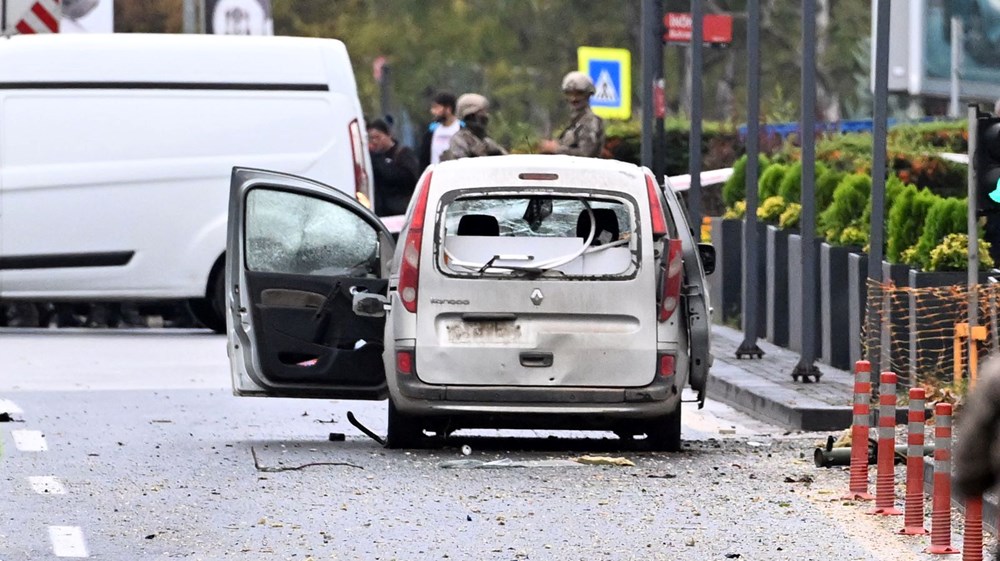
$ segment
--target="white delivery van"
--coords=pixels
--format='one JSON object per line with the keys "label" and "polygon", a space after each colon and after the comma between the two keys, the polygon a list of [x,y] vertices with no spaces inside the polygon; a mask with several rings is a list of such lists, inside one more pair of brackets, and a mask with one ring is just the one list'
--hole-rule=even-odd
{"label": "white delivery van", "polygon": [[233,166],[260,167],[314,178],[344,192],[370,209],[372,188],[364,122],[348,52],[339,40],[310,38],[121,34],[117,35],[26,35],[0,39],[0,296],[3,300],[90,301],[188,299],[201,322],[224,333],[223,296],[228,190]]}

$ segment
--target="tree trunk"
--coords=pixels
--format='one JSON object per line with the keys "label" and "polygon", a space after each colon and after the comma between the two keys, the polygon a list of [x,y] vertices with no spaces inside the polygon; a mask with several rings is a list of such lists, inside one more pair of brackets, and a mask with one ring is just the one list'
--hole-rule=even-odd
{"label": "tree trunk", "polygon": [[733,49],[728,49],[725,55],[725,63],[723,75],[717,83],[716,90],[716,99],[715,118],[727,122],[735,120],[736,116],[736,107],[734,93],[734,88],[736,77],[736,57]]}
{"label": "tree trunk", "polygon": [[840,101],[835,91],[826,86],[831,83],[832,78],[824,63],[827,59],[827,53],[830,47],[831,5],[833,0],[815,0],[817,4],[817,19],[816,23],[817,33],[816,58],[817,88],[817,107],[819,116],[826,121],[840,121]]}

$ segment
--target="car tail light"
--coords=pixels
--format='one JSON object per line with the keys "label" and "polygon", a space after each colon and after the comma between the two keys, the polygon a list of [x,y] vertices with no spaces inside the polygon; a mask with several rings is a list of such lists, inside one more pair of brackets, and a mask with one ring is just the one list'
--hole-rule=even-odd
{"label": "car tail light", "polygon": [[414,374],[414,351],[410,350],[405,351],[396,351],[396,372],[400,374]]}
{"label": "car tail light", "polygon": [[654,236],[667,234],[667,228],[666,221],[661,203],[659,190],[652,175],[646,175],[647,192],[651,216],[652,232]]}
{"label": "car tail light", "polygon": [[370,197],[370,190],[369,175],[364,161],[365,149],[364,140],[361,133],[360,124],[356,118],[349,123],[349,134],[351,141],[351,146],[353,161],[356,199],[368,208],[372,208]]}
{"label": "car tail light", "polygon": [[662,282],[663,290],[660,306],[659,317],[660,322],[667,321],[679,305],[681,283],[683,272],[682,247],[680,239],[671,239],[667,242],[669,248],[664,277]]}
{"label": "car tail light", "polygon": [[658,368],[657,373],[662,377],[669,377],[674,375],[675,371],[675,356],[672,354],[660,354],[658,357]]}
{"label": "car tail light", "polygon": [[433,173],[427,171],[417,191],[415,204],[411,217],[410,226],[405,239],[400,270],[400,279],[398,287],[398,291],[404,307],[408,312],[416,313],[419,275],[420,250],[422,242],[422,233],[430,181]]}

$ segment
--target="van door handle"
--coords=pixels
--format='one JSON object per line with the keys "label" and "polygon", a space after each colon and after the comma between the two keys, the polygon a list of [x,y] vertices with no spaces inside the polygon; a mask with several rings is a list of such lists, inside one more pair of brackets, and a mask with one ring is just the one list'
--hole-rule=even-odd
{"label": "van door handle", "polygon": [[520,359],[520,364],[525,367],[551,367],[553,363],[553,353],[549,352],[522,352],[519,357]]}

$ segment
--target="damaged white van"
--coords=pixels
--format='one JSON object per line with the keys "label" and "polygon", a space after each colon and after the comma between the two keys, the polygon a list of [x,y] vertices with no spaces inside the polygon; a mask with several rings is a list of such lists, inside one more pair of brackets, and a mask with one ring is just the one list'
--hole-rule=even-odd
{"label": "damaged white van", "polygon": [[682,389],[690,385],[702,403],[711,360],[706,275],[715,262],[713,249],[696,243],[675,193],[661,190],[647,169],[620,162],[567,156],[519,155],[449,161],[427,169],[410,204],[397,247],[377,217],[340,191],[303,178],[250,169],[235,169],[231,188],[227,268],[230,356],[235,394],[242,395],[388,400],[388,446],[415,447],[464,428],[537,428],[610,430],[625,438],[645,436],[651,448],[672,451],[680,447]]}

